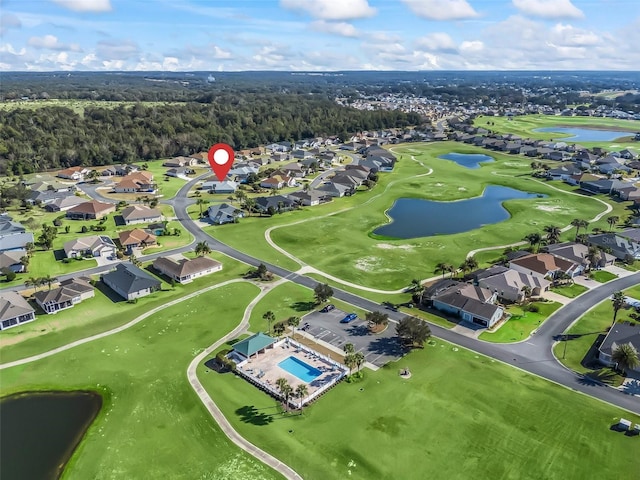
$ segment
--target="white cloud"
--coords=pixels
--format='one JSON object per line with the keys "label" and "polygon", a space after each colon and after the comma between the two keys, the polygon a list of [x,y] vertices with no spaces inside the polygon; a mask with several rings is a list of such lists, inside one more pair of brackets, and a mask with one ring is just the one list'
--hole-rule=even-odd
{"label": "white cloud", "polygon": [[314,18],[337,21],[346,20],[351,20],[371,17],[375,15],[377,11],[369,5],[367,0],[280,0],[280,6],[286,9],[305,11]]}
{"label": "white cloud", "polygon": [[45,49],[59,51],[81,51],[80,45],[76,44],[67,45],[60,42],[56,36],[50,34],[40,37],[35,36],[29,38],[27,44],[37,49]]}
{"label": "white cloud", "polygon": [[460,20],[478,17],[479,15],[469,3],[467,0],[400,0],[406,5],[418,16],[431,20]]}
{"label": "white cloud", "polygon": [[484,50],[484,43],[481,41],[475,40],[477,41],[463,41],[460,46],[460,50],[463,54],[466,53],[478,53]]}
{"label": "white cloud", "polygon": [[553,27],[552,31],[554,40],[562,45],[569,46],[590,46],[597,45],[601,40],[599,36],[593,32],[576,28],[571,25],[566,25],[559,23]]}
{"label": "white cloud", "polygon": [[417,48],[428,51],[437,52],[456,52],[457,47],[454,41],[447,33],[439,32],[434,32],[417,39],[415,43]]}
{"label": "white cloud", "polygon": [[69,9],[74,11],[87,12],[104,12],[111,11],[112,8],[110,0],[52,0],[61,6]]}
{"label": "white cloud", "polygon": [[325,33],[333,34],[345,37],[358,37],[360,34],[356,28],[352,25],[348,23],[344,22],[327,22],[323,20],[319,20],[311,23],[310,25],[313,30]]}
{"label": "white cloud", "polygon": [[116,40],[102,40],[97,43],[96,50],[96,54],[103,62],[105,61],[128,60],[138,56],[140,52],[139,48],[136,43],[129,40],[118,41]]}
{"label": "white cloud", "polygon": [[549,19],[572,18],[584,18],[584,13],[574,5],[572,4],[571,0],[512,0],[513,5],[519,10],[524,13],[531,16]]}
{"label": "white cloud", "polygon": [[4,35],[8,30],[13,28],[16,29],[21,27],[22,23],[18,17],[14,14],[10,13],[3,13],[0,17],[0,35]]}

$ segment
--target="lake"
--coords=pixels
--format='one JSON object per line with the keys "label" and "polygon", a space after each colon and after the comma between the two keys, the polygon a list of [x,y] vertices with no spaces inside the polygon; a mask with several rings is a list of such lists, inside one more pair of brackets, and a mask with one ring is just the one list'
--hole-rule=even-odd
{"label": "lake", "polygon": [[2,480],[25,479],[57,479],[88,428],[97,415],[102,405],[102,397],[95,392],[76,391],[74,392],[28,392],[9,396],[0,400],[0,461]]}
{"label": "lake", "polygon": [[630,132],[610,130],[600,130],[583,128],[561,127],[545,127],[532,130],[536,132],[555,133],[560,133],[570,135],[570,137],[563,137],[556,140],[587,141],[611,141],[624,136],[634,135]]}
{"label": "lake", "polygon": [[453,202],[443,202],[411,198],[401,198],[396,200],[391,208],[386,213],[393,221],[374,230],[374,234],[393,238],[406,239],[439,235],[454,234],[473,230],[485,225],[497,223],[511,218],[509,212],[503,207],[502,203],[508,200],[518,199],[541,198],[545,195],[529,193],[506,187],[491,185],[486,187],[482,196]]}
{"label": "lake", "polygon": [[455,153],[450,153],[438,156],[437,158],[453,161],[458,164],[466,168],[473,169],[480,168],[480,163],[493,162],[494,160],[492,157],[484,154],[469,154]]}

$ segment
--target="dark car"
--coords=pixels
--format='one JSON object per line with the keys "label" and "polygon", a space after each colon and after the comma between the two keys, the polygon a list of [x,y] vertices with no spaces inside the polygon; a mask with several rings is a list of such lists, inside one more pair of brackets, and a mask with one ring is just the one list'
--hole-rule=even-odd
{"label": "dark car", "polygon": [[335,307],[333,304],[329,304],[320,310],[320,312],[325,313],[326,313],[336,308]]}
{"label": "dark car", "polygon": [[358,318],[356,313],[351,313],[347,315],[341,320],[340,319],[340,323],[349,323],[354,320]]}

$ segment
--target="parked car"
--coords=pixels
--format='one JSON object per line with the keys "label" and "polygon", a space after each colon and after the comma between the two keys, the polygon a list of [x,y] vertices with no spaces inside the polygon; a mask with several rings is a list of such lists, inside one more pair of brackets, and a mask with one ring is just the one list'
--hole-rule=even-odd
{"label": "parked car", "polygon": [[326,313],[336,308],[335,307],[333,304],[329,304],[320,310],[320,312],[325,313]]}
{"label": "parked car", "polygon": [[354,320],[358,318],[356,313],[351,313],[349,314],[347,314],[341,321],[340,319],[340,323],[349,323]]}

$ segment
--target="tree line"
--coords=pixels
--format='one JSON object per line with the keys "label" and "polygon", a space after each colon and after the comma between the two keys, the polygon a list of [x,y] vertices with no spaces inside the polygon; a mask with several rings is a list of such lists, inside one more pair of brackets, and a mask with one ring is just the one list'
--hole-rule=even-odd
{"label": "tree line", "polygon": [[208,104],[192,102],[183,104],[118,106],[114,108],[87,107],[82,115],[68,108],[44,106],[36,110],[18,109],[0,112],[0,174],[17,175],[72,166],[97,166],[186,155],[206,150],[215,142],[227,143],[238,149],[249,148],[274,142],[295,140],[312,137],[335,135],[345,138],[358,131],[410,126],[420,123],[420,115],[395,111],[363,111],[342,107],[327,99],[298,95],[276,94],[231,94],[217,96]]}

